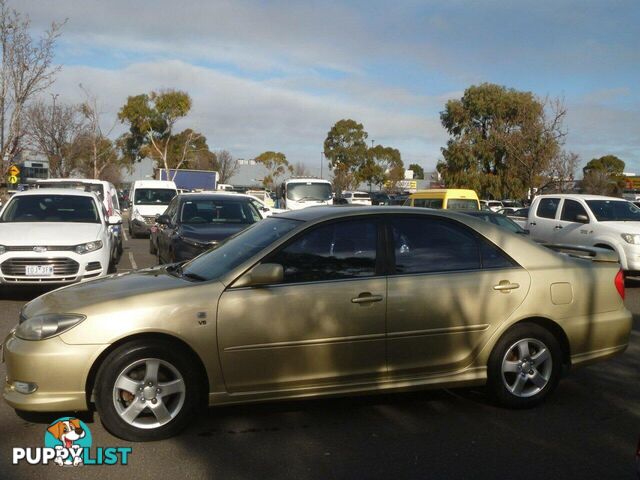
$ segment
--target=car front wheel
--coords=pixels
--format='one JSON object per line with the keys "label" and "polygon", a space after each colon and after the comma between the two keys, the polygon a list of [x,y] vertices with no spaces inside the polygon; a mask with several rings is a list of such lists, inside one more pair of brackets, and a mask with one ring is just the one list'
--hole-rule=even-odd
{"label": "car front wheel", "polygon": [[540,403],[554,390],[558,383],[562,366],[562,358],[561,349],[557,340],[554,335],[544,328],[536,324],[525,323],[517,325],[510,329],[499,341],[491,354],[488,366],[488,387],[493,397],[499,404],[511,408],[527,408],[532,407]]}
{"label": "car front wheel", "polygon": [[189,361],[190,356],[169,342],[159,341],[135,341],[121,346],[109,354],[100,368],[96,382],[96,408],[106,429],[119,438],[131,441],[152,441],[171,437],[187,426],[198,405],[199,391],[199,383],[195,370]]}

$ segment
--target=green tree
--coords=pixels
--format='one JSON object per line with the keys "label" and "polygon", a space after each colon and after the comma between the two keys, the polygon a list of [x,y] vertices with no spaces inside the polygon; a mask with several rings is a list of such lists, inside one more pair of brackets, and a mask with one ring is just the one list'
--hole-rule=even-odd
{"label": "green tree", "polygon": [[289,163],[284,153],[271,151],[265,151],[254,159],[257,163],[263,165],[269,172],[263,179],[263,184],[266,188],[275,189],[278,178],[287,172],[292,173],[294,169]]}
{"label": "green tree", "polygon": [[330,129],[324,142],[324,155],[328,159],[329,167],[333,170],[334,178],[339,179],[340,189],[348,188],[357,186],[360,182],[361,177],[358,175],[358,171],[364,166],[368,159],[368,148],[366,142],[368,135],[364,129],[363,125],[351,119],[343,119],[339,121]]}
{"label": "green tree", "polygon": [[151,158],[157,161],[168,172],[170,168],[179,168],[189,161],[195,153],[203,150],[206,146],[206,139],[200,134],[189,129],[174,135],[173,131],[177,121],[185,117],[191,109],[192,101],[188,93],[177,90],[167,90],[159,92],[128,97],[127,101],[117,115],[120,122],[129,126],[129,131],[121,138],[119,143],[127,159],[132,162],[147,158]]}
{"label": "green tree", "polygon": [[408,168],[408,169],[413,171],[414,173],[414,178],[417,179],[424,179],[424,168],[417,164],[410,164]]}
{"label": "green tree", "polygon": [[360,167],[356,173],[356,178],[361,181],[376,185],[382,188],[388,183],[390,188],[394,189],[397,182],[404,178],[404,167],[399,150],[381,145],[377,145],[368,149],[367,154],[367,160]]}
{"label": "green tree", "polygon": [[451,136],[446,147],[442,149],[444,159],[437,167],[447,186],[473,188],[483,195],[489,195],[500,198],[521,198],[540,184],[542,174],[547,170],[552,159],[558,155],[562,139],[566,133],[561,126],[566,113],[563,104],[559,101],[540,100],[530,92],[523,92],[497,85],[486,83],[468,88],[461,99],[448,101],[441,113],[441,123]]}
{"label": "green tree", "polygon": [[624,174],[625,162],[614,155],[607,155],[599,158],[595,158],[589,161],[583,169],[583,180],[582,185],[585,193],[608,195],[620,195],[624,186]]}

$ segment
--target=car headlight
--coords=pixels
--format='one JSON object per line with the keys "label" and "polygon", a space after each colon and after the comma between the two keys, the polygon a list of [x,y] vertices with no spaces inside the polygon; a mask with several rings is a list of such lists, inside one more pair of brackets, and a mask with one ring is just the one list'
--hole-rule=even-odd
{"label": "car headlight", "polygon": [[83,321],[87,317],[77,314],[44,314],[35,316],[26,320],[19,324],[15,331],[16,336],[24,340],[30,340],[34,341],[46,339],[60,334],[68,330]]}
{"label": "car headlight", "polygon": [[135,219],[143,222],[144,220],[143,216],[140,213],[137,209],[133,209],[132,214],[133,218]]}
{"label": "car headlight", "polygon": [[83,244],[77,245],[75,248],[75,252],[79,254],[83,254],[92,252],[100,249],[103,245],[102,241],[98,240],[94,241]]}
{"label": "car headlight", "polygon": [[625,234],[621,234],[621,236],[627,243],[632,244],[640,244],[640,234],[636,234],[624,233]]}
{"label": "car headlight", "polygon": [[186,237],[179,237],[181,241],[188,245],[199,248],[203,248],[207,249],[211,248],[215,246],[220,242],[216,241],[201,241],[193,239]]}
{"label": "car headlight", "polygon": [[6,252],[6,247],[2,245],[0,245],[0,255],[1,255]]}

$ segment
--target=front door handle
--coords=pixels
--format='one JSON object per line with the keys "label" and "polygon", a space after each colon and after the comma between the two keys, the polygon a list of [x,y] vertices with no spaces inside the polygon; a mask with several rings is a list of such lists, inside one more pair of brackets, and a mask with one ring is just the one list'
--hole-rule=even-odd
{"label": "front door handle", "polygon": [[379,302],[383,300],[383,296],[381,295],[372,295],[372,294],[368,292],[363,292],[365,293],[362,293],[357,297],[351,299],[351,303],[362,304],[371,303],[375,302]]}
{"label": "front door handle", "polygon": [[505,293],[509,293],[511,290],[519,288],[520,285],[517,283],[511,283],[506,280],[504,280],[499,282],[499,284],[493,286],[493,289]]}
{"label": "front door handle", "polygon": [[537,225],[536,222],[530,222],[530,225],[534,225],[533,226]]}
{"label": "front door handle", "polygon": [[560,225],[558,225],[553,228],[555,229],[561,229],[564,227]]}

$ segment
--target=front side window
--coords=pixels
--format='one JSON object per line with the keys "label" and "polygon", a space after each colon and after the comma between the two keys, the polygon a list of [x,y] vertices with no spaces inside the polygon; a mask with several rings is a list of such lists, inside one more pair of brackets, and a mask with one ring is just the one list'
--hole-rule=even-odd
{"label": "front side window", "polygon": [[578,222],[577,217],[579,215],[583,215],[588,218],[587,213],[582,205],[578,202],[574,200],[565,199],[561,215],[561,220],[565,221],[574,222]]}
{"label": "front side window", "polygon": [[443,199],[415,199],[413,206],[416,207],[428,208],[439,209],[443,209]]}
{"label": "front side window", "polygon": [[327,224],[303,233],[291,243],[265,260],[266,263],[277,263],[282,265],[284,269],[284,283],[312,282],[352,278],[370,277],[376,275],[377,227],[377,223],[373,220],[356,220]]}
{"label": "front side window", "polygon": [[176,190],[170,189],[146,188],[137,188],[134,193],[134,205],[168,205],[176,194]]}
{"label": "front side window", "polygon": [[390,220],[394,244],[395,264],[395,273],[400,274],[462,271],[495,268],[509,268],[515,266],[514,262],[503,252],[489,241],[479,238],[471,231],[456,223],[439,219],[429,218],[403,217]]}
{"label": "front side window", "polygon": [[101,221],[94,198],[70,195],[50,195],[42,194],[17,197],[13,198],[5,210],[0,221],[5,222],[60,222],[83,223],[100,223]]}
{"label": "front side window", "polygon": [[536,215],[539,217],[544,218],[554,219],[561,199],[555,198],[544,198],[541,199],[536,211]]}

